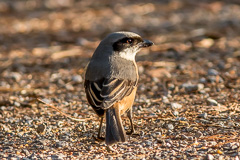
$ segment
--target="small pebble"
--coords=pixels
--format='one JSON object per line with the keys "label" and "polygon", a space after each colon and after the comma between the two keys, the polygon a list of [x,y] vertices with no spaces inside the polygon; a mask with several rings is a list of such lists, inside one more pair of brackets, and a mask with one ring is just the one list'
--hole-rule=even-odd
{"label": "small pebble", "polygon": [[168,84],[168,89],[172,91],[175,89],[175,85],[173,84]]}
{"label": "small pebble", "polygon": [[74,89],[74,87],[70,84],[69,83],[65,85],[66,89],[70,91],[73,91]]}
{"label": "small pebble", "polygon": [[185,91],[185,92],[189,93],[199,91],[203,89],[204,89],[204,85],[200,83],[198,84],[191,84],[185,83],[181,86],[184,87]]}
{"label": "small pebble", "polygon": [[195,139],[191,136],[189,136],[188,139],[188,141],[193,141]]}
{"label": "small pebble", "polygon": [[146,141],[145,142],[146,146],[151,146],[152,144],[152,142],[148,140]]}
{"label": "small pebble", "polygon": [[207,117],[207,113],[204,113],[200,114],[196,117],[201,118],[202,118],[206,119]]}
{"label": "small pebble", "polygon": [[63,127],[64,122],[63,121],[59,121],[58,120],[57,125],[59,128]]}
{"label": "small pebble", "polygon": [[166,104],[169,104],[170,103],[169,99],[165,96],[162,97],[162,102]]}
{"label": "small pebble", "polygon": [[215,77],[217,76],[209,76],[207,77],[209,82],[216,82],[221,83],[225,81],[221,78],[223,77],[218,76],[218,78]]}
{"label": "small pebble", "polygon": [[224,70],[226,67],[226,66],[225,62],[222,61],[218,63],[217,66],[220,70]]}
{"label": "small pebble", "polygon": [[79,156],[80,155],[79,152],[73,152],[73,156]]}
{"label": "small pebble", "polygon": [[209,98],[207,100],[207,104],[210,105],[214,106],[218,106],[218,102],[216,100]]}
{"label": "small pebble", "polygon": [[179,121],[187,121],[187,118],[183,117],[178,117],[174,120]]}
{"label": "small pebble", "polygon": [[29,157],[31,159],[38,159],[37,156],[37,154],[36,153],[32,153]]}
{"label": "small pebble", "polygon": [[202,77],[203,78],[200,78],[199,82],[204,84],[208,82],[207,81],[206,78]]}
{"label": "small pebble", "polygon": [[14,104],[16,107],[20,107],[22,105],[18,102],[14,102]]}
{"label": "small pebble", "polygon": [[48,104],[52,103],[52,100],[45,98],[44,98],[40,100],[42,100],[42,101]]}
{"label": "small pebble", "polygon": [[171,106],[173,110],[182,108],[182,105],[178,103],[171,103]]}
{"label": "small pebble", "polygon": [[174,128],[173,124],[168,124],[167,127],[169,130],[173,130]]}
{"label": "small pebble", "polygon": [[203,135],[201,131],[197,131],[195,134],[195,137],[198,138],[202,137]]}
{"label": "small pebble", "polygon": [[24,156],[29,156],[30,154],[28,150],[27,149],[23,149],[22,152],[26,155]]}
{"label": "small pebble", "polygon": [[43,133],[45,131],[46,127],[46,125],[44,124],[40,124],[39,126],[38,124],[37,130],[36,128],[37,133]]}
{"label": "small pebble", "polygon": [[188,139],[189,138],[185,135],[181,135],[181,139],[184,140]]}
{"label": "small pebble", "polygon": [[207,154],[205,159],[208,160],[214,160],[214,156],[211,154]]}
{"label": "small pebble", "polygon": [[217,70],[213,69],[209,69],[208,71],[208,75],[211,76],[215,76],[219,75],[219,72]]}
{"label": "small pebble", "polygon": [[154,133],[158,136],[161,136],[162,135],[161,132],[156,132]]}
{"label": "small pebble", "polygon": [[176,67],[176,69],[180,70],[184,70],[186,67],[186,65],[184,64],[178,64]]}
{"label": "small pebble", "polygon": [[83,80],[82,76],[78,75],[74,75],[73,77],[72,75],[72,81],[77,83],[81,83]]}
{"label": "small pebble", "polygon": [[16,72],[12,72],[9,74],[9,78],[12,78],[18,82],[19,82],[22,77],[22,75],[20,73]]}
{"label": "small pebble", "polygon": [[139,74],[142,74],[144,71],[145,70],[143,66],[139,66],[138,69]]}
{"label": "small pebble", "polygon": [[172,112],[173,115],[177,117],[179,114],[179,112],[175,110]]}

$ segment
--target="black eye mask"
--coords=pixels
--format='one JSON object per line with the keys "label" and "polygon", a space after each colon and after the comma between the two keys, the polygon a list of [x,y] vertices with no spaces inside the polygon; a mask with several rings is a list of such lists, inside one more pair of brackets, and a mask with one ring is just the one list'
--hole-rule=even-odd
{"label": "black eye mask", "polygon": [[137,37],[130,38],[126,37],[126,38],[121,39],[113,44],[113,49],[114,51],[118,51],[119,52],[124,50],[125,49],[138,44],[138,43],[143,41],[141,38]]}

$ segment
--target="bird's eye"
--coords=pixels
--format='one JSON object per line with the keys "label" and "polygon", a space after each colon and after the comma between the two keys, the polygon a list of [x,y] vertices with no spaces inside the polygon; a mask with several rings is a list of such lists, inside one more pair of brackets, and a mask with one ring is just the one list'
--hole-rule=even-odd
{"label": "bird's eye", "polygon": [[126,43],[130,44],[133,43],[133,39],[129,38],[126,40]]}

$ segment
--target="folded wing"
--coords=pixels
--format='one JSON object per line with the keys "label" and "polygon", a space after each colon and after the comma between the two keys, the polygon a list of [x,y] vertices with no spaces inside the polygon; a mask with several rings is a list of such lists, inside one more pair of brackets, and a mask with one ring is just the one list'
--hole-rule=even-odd
{"label": "folded wing", "polygon": [[123,99],[124,97],[129,95],[136,85],[137,84],[136,81],[124,80],[122,79],[113,78],[109,79],[104,79],[96,81],[90,81],[86,80],[85,83],[85,89],[87,94],[87,98],[92,107],[96,110],[103,109],[105,110],[106,109],[110,108],[114,103]]}

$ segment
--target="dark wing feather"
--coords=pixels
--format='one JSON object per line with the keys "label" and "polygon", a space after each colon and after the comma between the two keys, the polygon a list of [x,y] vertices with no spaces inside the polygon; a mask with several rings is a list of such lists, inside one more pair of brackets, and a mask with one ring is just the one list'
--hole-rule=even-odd
{"label": "dark wing feather", "polygon": [[101,106],[103,99],[100,95],[100,94],[102,87],[102,83],[104,83],[100,80],[96,82],[92,82],[88,80],[85,80],[84,85],[87,99],[89,103],[98,115],[98,116],[102,116],[104,115],[104,111],[105,110],[101,109]]}
{"label": "dark wing feather", "polygon": [[104,109],[106,109],[110,107],[116,102],[122,99],[126,96],[129,95],[136,85],[137,84],[136,80],[135,82],[129,80],[125,80],[113,78],[109,79],[105,79],[93,82],[91,81],[86,80],[85,83],[85,89],[87,94],[87,98],[90,104],[94,109],[97,113],[97,110]]}
{"label": "dark wing feather", "polygon": [[129,80],[113,79],[115,80],[110,79],[106,79],[103,84],[103,88],[101,92],[101,96],[104,97],[104,100],[102,104],[102,108],[106,109],[110,107],[116,102],[122,100],[125,96],[129,95],[135,86],[132,84],[136,84],[131,81]]}

